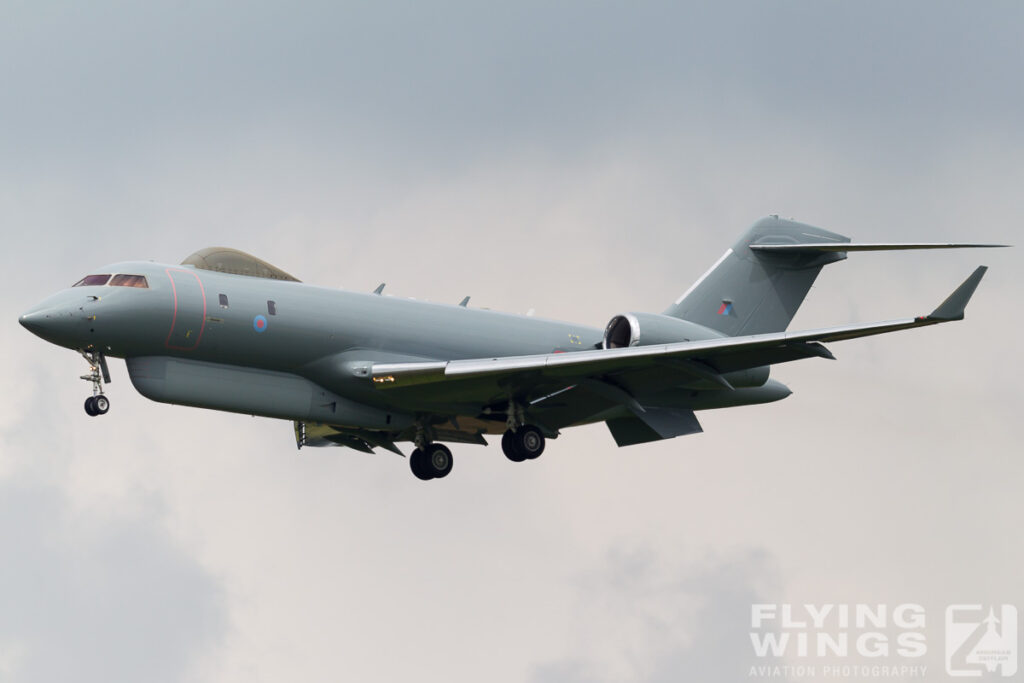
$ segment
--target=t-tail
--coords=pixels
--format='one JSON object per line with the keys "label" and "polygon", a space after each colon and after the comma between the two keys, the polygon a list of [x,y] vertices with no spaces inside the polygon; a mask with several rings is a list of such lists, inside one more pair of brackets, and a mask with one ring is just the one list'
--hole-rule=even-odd
{"label": "t-tail", "polygon": [[953,243],[852,243],[849,237],[776,216],[769,216],[758,221],[663,313],[668,316],[690,321],[730,336],[759,334],[786,330],[824,265],[845,259],[848,252],[859,251],[977,247],[996,247],[1005,245]]}

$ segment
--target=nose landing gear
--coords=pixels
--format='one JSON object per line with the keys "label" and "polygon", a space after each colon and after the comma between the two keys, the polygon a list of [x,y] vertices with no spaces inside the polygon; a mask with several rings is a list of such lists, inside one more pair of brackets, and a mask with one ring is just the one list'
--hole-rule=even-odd
{"label": "nose landing gear", "polygon": [[95,416],[107,414],[110,404],[109,399],[103,394],[87,398],[84,405],[85,411],[89,416]]}
{"label": "nose landing gear", "polygon": [[89,351],[78,351],[90,366],[89,374],[83,375],[80,378],[92,384],[93,395],[85,400],[84,409],[89,416],[97,416],[106,414],[109,410],[110,402],[108,398],[103,392],[103,384],[111,381],[105,357],[99,351],[91,350]]}

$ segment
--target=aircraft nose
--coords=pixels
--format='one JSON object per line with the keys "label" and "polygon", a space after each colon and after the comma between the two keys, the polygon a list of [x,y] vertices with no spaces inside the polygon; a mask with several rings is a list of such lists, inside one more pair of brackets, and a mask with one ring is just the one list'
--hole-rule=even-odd
{"label": "aircraft nose", "polygon": [[30,311],[19,316],[19,323],[29,331],[35,333],[44,325],[45,316],[37,311]]}
{"label": "aircraft nose", "polygon": [[19,323],[35,335],[52,342],[57,343],[74,334],[79,326],[80,321],[73,310],[65,307],[49,307],[39,306],[23,313],[19,318]]}

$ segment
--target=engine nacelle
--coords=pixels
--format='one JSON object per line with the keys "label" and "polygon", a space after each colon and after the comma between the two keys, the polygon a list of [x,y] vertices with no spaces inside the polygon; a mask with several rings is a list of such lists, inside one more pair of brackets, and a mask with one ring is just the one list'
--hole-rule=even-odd
{"label": "engine nacelle", "polygon": [[720,333],[695,323],[664,315],[632,312],[614,316],[606,327],[602,347],[606,349],[659,344],[716,338],[724,335]]}
{"label": "engine nacelle", "polygon": [[[664,315],[634,312],[614,316],[606,327],[602,347],[606,349],[663,344],[720,338],[727,335],[692,322]],[[759,387],[765,384],[769,378],[770,370],[769,365],[726,372],[717,377],[709,377],[707,373],[718,374],[716,368],[699,364],[693,380],[681,386],[696,389],[722,389],[721,378],[733,387]]]}

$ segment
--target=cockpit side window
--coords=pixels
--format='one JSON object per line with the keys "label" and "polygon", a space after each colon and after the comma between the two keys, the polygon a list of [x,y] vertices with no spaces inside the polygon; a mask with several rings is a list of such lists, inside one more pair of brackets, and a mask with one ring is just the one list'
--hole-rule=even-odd
{"label": "cockpit side window", "polygon": [[88,286],[102,286],[107,283],[111,276],[110,274],[95,274],[93,275],[88,275],[73,285],[73,287]]}
{"label": "cockpit side window", "polygon": [[148,288],[148,283],[146,277],[141,275],[116,274],[110,282],[110,286],[119,286],[141,288]]}

